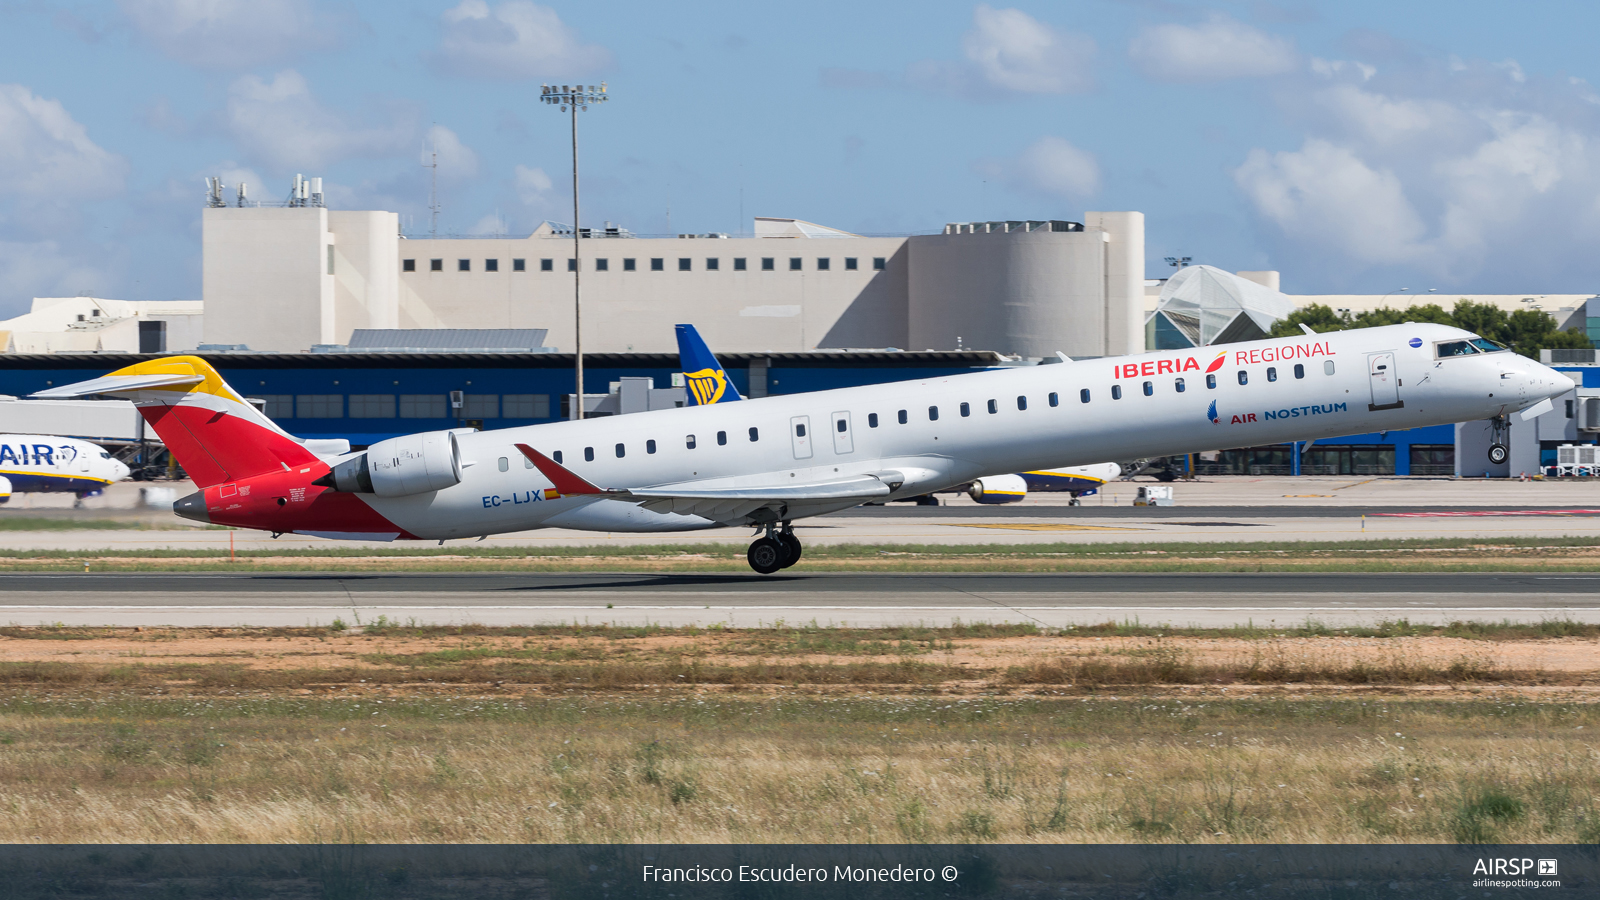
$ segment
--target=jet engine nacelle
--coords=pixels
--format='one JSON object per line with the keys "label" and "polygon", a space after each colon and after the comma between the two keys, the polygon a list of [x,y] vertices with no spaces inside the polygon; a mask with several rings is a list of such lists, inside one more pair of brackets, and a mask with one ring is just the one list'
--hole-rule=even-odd
{"label": "jet engine nacelle", "polygon": [[1006,474],[986,477],[973,481],[968,490],[969,496],[978,503],[991,504],[1013,503],[1023,500],[1027,493],[1027,483],[1020,475]]}
{"label": "jet engine nacelle", "polygon": [[9,479],[0,476],[0,503],[8,502],[12,493],[12,484]]}
{"label": "jet engine nacelle", "polygon": [[372,445],[362,454],[339,463],[326,475],[314,482],[344,492],[371,493],[380,496],[402,496],[440,490],[460,483],[462,478],[459,446],[453,432],[441,431],[392,438]]}

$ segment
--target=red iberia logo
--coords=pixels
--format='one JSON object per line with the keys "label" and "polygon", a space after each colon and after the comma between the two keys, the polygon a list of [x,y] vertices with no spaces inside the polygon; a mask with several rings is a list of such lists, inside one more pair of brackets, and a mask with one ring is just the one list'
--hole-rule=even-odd
{"label": "red iberia logo", "polygon": [[1208,374],[1216,372],[1225,362],[1227,355],[1227,351],[1225,350],[1218,354],[1216,358],[1212,361],[1205,371]]}

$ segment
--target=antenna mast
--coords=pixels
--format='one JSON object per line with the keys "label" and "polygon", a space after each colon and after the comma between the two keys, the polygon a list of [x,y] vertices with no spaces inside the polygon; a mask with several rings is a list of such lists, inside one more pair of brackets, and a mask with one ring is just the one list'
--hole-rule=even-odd
{"label": "antenna mast", "polygon": [[431,214],[430,237],[435,239],[437,235],[437,220],[440,208],[437,196],[437,154],[436,149],[430,152],[430,162],[422,165],[431,170],[430,197],[428,208]]}

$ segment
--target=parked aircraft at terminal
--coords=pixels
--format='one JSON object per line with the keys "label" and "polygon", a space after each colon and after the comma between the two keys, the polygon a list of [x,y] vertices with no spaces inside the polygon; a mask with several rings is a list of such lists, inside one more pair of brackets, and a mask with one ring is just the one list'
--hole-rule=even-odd
{"label": "parked aircraft at terminal", "polygon": [[0,503],[7,502],[13,493],[74,493],[79,499],[100,492],[108,485],[126,479],[131,472],[127,466],[98,445],[82,440],[49,435],[25,434],[0,434]]}
{"label": "parked aircraft at terminal", "polygon": [[321,456],[252,407],[201,358],[173,357],[144,361],[97,379],[40,392],[41,397],[121,396],[132,400],[201,489],[173,505],[186,518],[247,528],[369,540],[462,538],[548,527],[618,532],[669,532],[732,525],[763,529],[747,553],[753,569],[772,573],[800,557],[791,521],[873,501],[925,494],[998,474],[1483,419],[1521,410],[1524,418],[1540,414],[1574,385],[1565,375],[1460,329],[1431,324],[1408,324],[1221,346],[1018,368],[482,432],[441,431],[388,439],[357,453]]}

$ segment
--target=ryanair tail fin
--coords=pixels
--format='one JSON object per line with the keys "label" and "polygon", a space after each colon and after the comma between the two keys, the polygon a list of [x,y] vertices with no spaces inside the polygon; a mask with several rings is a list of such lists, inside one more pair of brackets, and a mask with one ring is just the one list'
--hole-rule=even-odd
{"label": "ryanair tail fin", "polygon": [[194,356],[180,356],[144,361],[99,378],[35,393],[36,398],[68,398],[108,395],[130,400],[192,479],[202,488],[269,472],[327,465],[303,442],[285,432],[231,388],[208,362]]}
{"label": "ryanair tail fin", "polygon": [[736,401],[742,398],[722,367],[693,326],[689,324],[677,324],[675,328],[679,348],[680,366],[683,371],[688,389],[688,405],[694,406]]}

